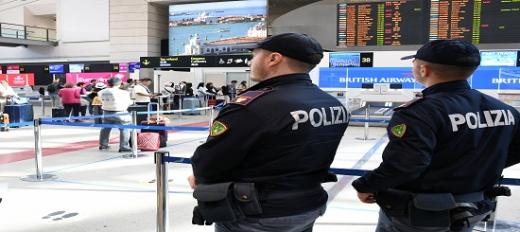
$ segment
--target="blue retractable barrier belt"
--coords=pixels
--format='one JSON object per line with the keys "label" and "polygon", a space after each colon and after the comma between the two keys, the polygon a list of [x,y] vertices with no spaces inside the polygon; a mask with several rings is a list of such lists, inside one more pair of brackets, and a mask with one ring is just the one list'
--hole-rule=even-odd
{"label": "blue retractable barrier belt", "polygon": [[79,122],[57,121],[48,121],[42,119],[41,122],[42,125],[60,125],[67,126],[86,127],[107,128],[130,129],[143,129],[160,130],[164,130],[187,131],[207,131],[210,129],[207,127],[200,127],[178,126],[160,126],[138,125],[132,125],[110,124],[106,124],[84,123]]}
{"label": "blue retractable barrier belt", "polygon": [[[336,174],[341,175],[358,176],[362,176],[371,170],[353,169],[347,169],[333,168],[328,169],[333,173]],[[163,158],[163,162],[168,163],[168,162],[173,163],[177,163],[190,164],[192,159],[181,157],[166,156]],[[520,179],[510,178],[503,178],[501,182],[502,185],[513,185],[520,186]]]}

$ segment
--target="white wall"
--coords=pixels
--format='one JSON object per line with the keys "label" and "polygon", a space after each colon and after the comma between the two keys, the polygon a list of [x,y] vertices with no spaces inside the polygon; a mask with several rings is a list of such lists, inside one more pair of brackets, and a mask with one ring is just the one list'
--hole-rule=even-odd
{"label": "white wall", "polygon": [[0,21],[1,23],[18,24],[23,25],[24,21],[24,8],[22,7],[18,7],[3,11],[0,14]]}
{"label": "white wall", "polygon": [[[22,63],[84,61],[108,61],[110,58],[110,48],[108,26],[108,0],[91,0],[87,1],[77,0],[57,0],[57,12],[56,10],[58,39],[63,38],[56,47],[50,46],[7,47],[0,47],[0,63]],[[4,17],[8,17],[13,20],[19,18],[17,22],[23,24],[24,16],[24,6],[13,9],[0,14],[0,22]]]}
{"label": "white wall", "polygon": [[40,27],[47,28],[56,29],[56,21],[50,16],[41,16],[33,15],[31,11],[25,8],[24,13],[24,25],[29,26]]}
{"label": "white wall", "polygon": [[325,0],[314,3],[298,8],[283,15],[274,20],[271,24],[272,27],[271,34],[278,34],[286,32],[296,32],[305,33],[317,39],[325,49],[336,50],[336,14],[337,0]]}
{"label": "white wall", "polygon": [[154,5],[142,0],[110,0],[110,61],[114,63],[123,62],[132,62],[139,61],[139,57],[152,56],[160,56],[160,40],[168,38],[168,5]]}
{"label": "white wall", "polygon": [[58,38],[63,42],[74,42],[97,41],[109,41],[109,0],[62,0],[58,2],[57,18],[59,18],[58,23],[59,33]]}

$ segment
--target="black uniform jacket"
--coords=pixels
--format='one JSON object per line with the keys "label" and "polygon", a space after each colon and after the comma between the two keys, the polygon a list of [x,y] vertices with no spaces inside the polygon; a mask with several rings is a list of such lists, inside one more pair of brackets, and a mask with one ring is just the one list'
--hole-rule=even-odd
{"label": "black uniform jacket", "polygon": [[494,98],[479,92],[470,88],[467,81],[454,81],[435,85],[423,90],[423,97],[396,110],[387,129],[390,140],[383,153],[383,161],[377,169],[354,181],[353,185],[358,192],[375,192],[391,188],[424,193],[441,193],[445,192],[460,194],[481,191],[491,187],[497,182],[504,168],[520,162],[520,138],[519,127],[520,119],[518,111],[512,107]]}
{"label": "black uniform jacket", "polygon": [[349,122],[349,113],[338,100],[312,84],[308,74],[292,74],[273,78],[262,82],[250,88],[224,107],[214,121],[210,135],[205,143],[197,148],[192,158],[193,171],[198,183],[216,183],[232,181],[239,182],[254,182],[258,188],[264,213],[259,217],[274,217],[292,215],[315,209],[326,202],[328,196],[320,184],[324,179],[333,160],[339,143]]}

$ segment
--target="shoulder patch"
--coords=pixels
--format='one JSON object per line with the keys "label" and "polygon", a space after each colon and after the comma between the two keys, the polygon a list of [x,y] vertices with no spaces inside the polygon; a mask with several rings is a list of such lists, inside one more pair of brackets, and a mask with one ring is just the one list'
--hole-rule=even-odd
{"label": "shoulder patch", "polygon": [[407,127],[406,124],[400,124],[393,126],[391,129],[392,134],[396,137],[401,138],[405,135]]}
{"label": "shoulder patch", "polygon": [[245,106],[249,104],[259,97],[273,90],[269,89],[265,89],[263,90],[248,91],[246,92],[241,94],[236,98],[232,101],[228,103],[230,104],[236,104]]}
{"label": "shoulder patch", "polygon": [[418,98],[415,98],[407,102],[402,104],[394,109],[394,111],[400,110],[411,106],[418,102],[422,101],[425,98],[421,97],[416,97]]}
{"label": "shoulder patch", "polygon": [[210,135],[211,137],[215,137],[224,134],[229,129],[227,125],[222,122],[218,121],[214,121],[210,130]]}

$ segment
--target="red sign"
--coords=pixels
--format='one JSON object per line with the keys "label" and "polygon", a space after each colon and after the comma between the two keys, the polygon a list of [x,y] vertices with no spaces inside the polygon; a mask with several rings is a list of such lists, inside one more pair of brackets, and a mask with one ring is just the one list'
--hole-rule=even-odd
{"label": "red sign", "polygon": [[89,83],[91,79],[95,79],[100,82],[107,83],[108,79],[109,79],[113,77],[117,77],[125,81],[127,80],[127,74],[125,73],[109,72],[104,72],[102,73],[67,73],[66,76],[66,81],[68,82],[75,83],[82,82]]}
{"label": "red sign", "polygon": [[30,73],[25,73],[27,74],[0,74],[0,80],[7,80],[9,85],[15,87],[20,87],[29,85],[30,86],[34,86],[34,74]]}
{"label": "red sign", "polygon": [[19,70],[19,65],[7,65],[7,70]]}

